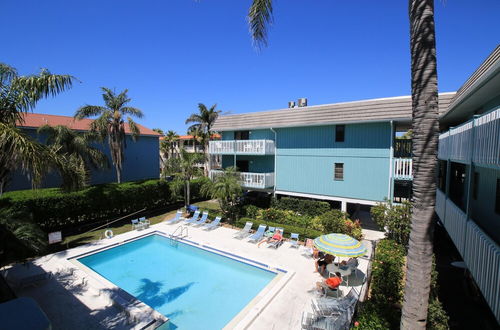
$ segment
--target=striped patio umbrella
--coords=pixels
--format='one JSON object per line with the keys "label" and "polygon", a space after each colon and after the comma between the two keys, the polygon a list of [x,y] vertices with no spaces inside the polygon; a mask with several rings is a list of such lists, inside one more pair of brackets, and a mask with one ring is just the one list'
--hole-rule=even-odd
{"label": "striped patio umbrella", "polygon": [[367,253],[366,247],[362,243],[355,239],[349,236],[344,234],[339,234],[333,233],[318,237],[314,240],[314,244],[318,250],[323,252],[329,254],[340,257],[357,257],[362,256]]}

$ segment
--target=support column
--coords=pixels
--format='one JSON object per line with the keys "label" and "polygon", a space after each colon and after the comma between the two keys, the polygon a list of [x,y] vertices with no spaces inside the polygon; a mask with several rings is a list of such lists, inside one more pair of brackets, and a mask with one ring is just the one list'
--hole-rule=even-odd
{"label": "support column", "polygon": [[341,201],[341,211],[346,212],[347,212],[347,202],[345,201]]}

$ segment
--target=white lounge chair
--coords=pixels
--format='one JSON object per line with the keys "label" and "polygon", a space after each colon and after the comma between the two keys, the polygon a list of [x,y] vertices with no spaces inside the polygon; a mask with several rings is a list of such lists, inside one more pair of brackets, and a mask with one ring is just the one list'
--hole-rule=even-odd
{"label": "white lounge chair", "polygon": [[200,220],[190,223],[194,226],[198,226],[204,224],[208,219],[208,212],[204,212]]}
{"label": "white lounge chair", "polygon": [[275,240],[271,242],[268,243],[268,247],[274,247],[276,249],[283,243],[284,239],[283,234],[284,236],[284,232],[283,228],[276,228],[276,234],[279,230],[281,236],[281,240]]}
{"label": "white lounge chair", "polygon": [[139,217],[139,222],[142,224],[143,228],[148,228],[150,226],[150,222],[148,218],[147,220],[146,217],[141,217],[140,219]]}
{"label": "white lounge chair", "polygon": [[220,225],[221,218],[222,217],[218,216],[211,223],[207,224],[206,223],[203,227],[204,230],[210,230],[214,229]]}
{"label": "white lounge chair", "polygon": [[232,236],[235,238],[241,239],[249,235],[253,224],[252,222],[246,222],[245,226],[239,231]]}
{"label": "white lounge chair", "polygon": [[311,256],[312,258],[314,253],[313,246],[313,240],[311,239],[307,239],[304,246],[302,253],[302,255],[303,255],[310,258]]}
{"label": "white lounge chair", "polygon": [[178,222],[179,221],[184,220],[184,218],[182,216],[183,213],[182,210],[178,210],[175,217],[169,220],[165,221],[166,224],[173,224]]}
{"label": "white lounge chair", "polygon": [[297,233],[291,233],[290,238],[290,247],[297,248],[299,248],[299,234]]}
{"label": "white lounge chair", "polygon": [[256,242],[260,240],[263,236],[267,225],[263,224],[261,226],[260,224],[256,232],[250,236],[248,242]]}
{"label": "white lounge chair", "polygon": [[194,213],[193,217],[189,218],[185,220],[185,223],[189,224],[190,223],[196,222],[198,220],[200,213],[200,211],[198,210]]}
{"label": "white lounge chair", "polygon": [[144,227],[144,225],[138,220],[140,219],[134,219],[132,220],[131,221],[132,225],[132,229],[142,230]]}

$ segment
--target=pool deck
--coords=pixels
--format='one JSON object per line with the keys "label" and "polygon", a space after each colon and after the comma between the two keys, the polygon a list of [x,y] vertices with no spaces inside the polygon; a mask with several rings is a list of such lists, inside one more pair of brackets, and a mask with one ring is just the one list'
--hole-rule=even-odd
{"label": "pool deck", "polygon": [[[108,282],[87,273],[73,261],[67,259],[156,231],[168,234],[173,232],[180,224],[169,225],[161,223],[140,231],[132,231],[93,243],[39,258],[27,264],[18,264],[1,271],[9,282],[19,284],[20,279],[45,272],[54,274],[50,278],[30,286],[14,289],[17,295],[31,297],[36,300],[52,322],[53,329],[138,329],[151,327],[157,319],[157,325],[165,320],[163,316],[138,301],[125,307],[112,299],[116,289]],[[311,300],[315,297],[314,288],[316,282],[323,278],[314,271],[314,260],[302,255],[302,249],[291,248],[287,241],[277,249],[269,248],[264,244],[259,248],[254,244],[233,238],[234,233],[238,230],[222,227],[208,232],[196,227],[189,227],[187,239],[203,245],[228,252],[269,265],[274,268],[280,268],[289,272],[287,283],[278,290],[274,290],[272,299],[266,307],[260,310],[251,324],[251,329],[300,329],[302,312],[311,310]],[[368,251],[367,256],[359,258],[359,265],[357,277],[350,277],[349,284],[361,290],[371,254],[373,241],[383,238],[383,232],[363,230],[365,240],[363,241]],[[342,291],[346,294],[349,287],[342,285]]]}

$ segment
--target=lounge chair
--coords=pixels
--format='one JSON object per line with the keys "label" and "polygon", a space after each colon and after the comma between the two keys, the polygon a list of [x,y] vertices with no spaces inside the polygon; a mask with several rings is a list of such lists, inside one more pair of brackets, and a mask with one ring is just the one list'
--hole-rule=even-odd
{"label": "lounge chair", "polygon": [[198,226],[203,224],[207,221],[208,217],[208,212],[204,212],[200,220],[190,223],[194,226]]}
{"label": "lounge chair", "polygon": [[281,239],[280,240],[276,240],[268,243],[268,247],[272,247],[276,249],[282,244],[284,240],[283,235],[284,235],[284,231],[283,228],[276,228],[276,232],[279,231],[280,231],[281,235]]}
{"label": "lounge chair", "polygon": [[297,248],[299,248],[299,234],[297,233],[291,233],[290,238],[290,247]]}
{"label": "lounge chair", "polygon": [[260,240],[263,236],[267,225],[263,224],[261,226],[260,224],[256,232],[250,236],[248,242],[256,242]]}
{"label": "lounge chair", "polygon": [[150,226],[150,222],[148,218],[147,220],[146,217],[141,217],[139,220],[140,223],[142,224],[143,228],[148,228]]}
{"label": "lounge chair", "polygon": [[205,230],[210,230],[214,229],[220,225],[221,217],[222,216],[218,216],[210,223],[204,225],[203,228]]}
{"label": "lounge chair", "polygon": [[246,222],[245,226],[240,231],[233,235],[234,239],[235,238],[241,239],[249,235],[253,224],[252,222]]}
{"label": "lounge chair", "polygon": [[175,217],[169,220],[165,221],[166,224],[173,224],[179,221],[184,220],[184,218],[182,216],[183,213],[182,210],[178,210]]}
{"label": "lounge chair", "polygon": [[200,211],[198,210],[194,213],[193,217],[189,218],[185,220],[185,223],[189,224],[190,223],[196,222],[198,220],[200,213]]}
{"label": "lounge chair", "polygon": [[307,239],[306,241],[303,249],[302,254],[303,255],[307,257],[313,257],[314,252],[313,247],[313,240],[311,239]]}
{"label": "lounge chair", "polygon": [[131,221],[132,225],[132,229],[142,230],[144,227],[143,223],[140,222],[139,219],[134,219],[132,220]]}

